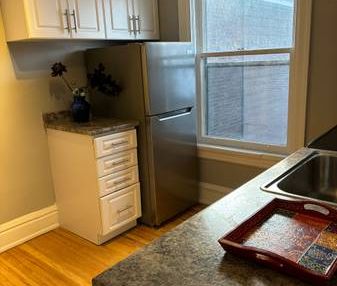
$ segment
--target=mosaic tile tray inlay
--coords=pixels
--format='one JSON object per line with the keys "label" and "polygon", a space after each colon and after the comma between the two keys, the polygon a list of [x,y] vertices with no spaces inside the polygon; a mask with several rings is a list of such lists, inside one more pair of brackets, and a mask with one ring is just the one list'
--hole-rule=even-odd
{"label": "mosaic tile tray inlay", "polygon": [[326,282],[331,278],[337,267],[337,211],[324,205],[309,201],[303,202],[286,201],[278,199],[274,200],[234,230],[219,240],[224,249],[242,256],[253,259],[292,275],[311,282]]}

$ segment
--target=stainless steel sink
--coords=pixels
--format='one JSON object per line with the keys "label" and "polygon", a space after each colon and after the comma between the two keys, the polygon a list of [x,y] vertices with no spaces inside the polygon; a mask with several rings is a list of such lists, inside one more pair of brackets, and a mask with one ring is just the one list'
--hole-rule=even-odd
{"label": "stainless steel sink", "polygon": [[318,201],[322,201],[337,205],[337,152],[315,151],[288,171],[273,181],[262,188],[263,190],[274,193],[292,197],[307,198],[313,199]]}

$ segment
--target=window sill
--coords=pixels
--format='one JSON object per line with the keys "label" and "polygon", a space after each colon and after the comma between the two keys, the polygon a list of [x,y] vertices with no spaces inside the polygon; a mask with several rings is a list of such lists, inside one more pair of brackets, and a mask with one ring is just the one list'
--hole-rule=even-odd
{"label": "window sill", "polygon": [[230,163],[261,168],[266,169],[271,167],[282,160],[286,157],[285,155],[273,154],[255,151],[215,146],[202,144],[198,144],[198,157],[203,159],[207,159],[225,162]]}

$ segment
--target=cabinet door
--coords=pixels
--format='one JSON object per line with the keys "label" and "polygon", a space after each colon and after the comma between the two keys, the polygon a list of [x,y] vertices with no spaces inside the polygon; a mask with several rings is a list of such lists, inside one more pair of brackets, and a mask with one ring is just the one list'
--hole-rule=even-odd
{"label": "cabinet door", "polygon": [[102,39],[106,38],[105,32],[104,21],[103,0],[69,0],[70,8],[70,16],[72,31],[72,37],[82,39]]}
{"label": "cabinet door", "polygon": [[106,26],[107,39],[135,39],[134,29],[134,25],[131,18],[133,15],[133,5],[132,0],[104,0],[104,7]]}
{"label": "cabinet door", "polygon": [[67,0],[28,0],[26,3],[28,4],[27,15],[27,22],[29,34],[29,38],[53,38],[57,39],[70,37],[70,29],[68,29],[68,19],[66,16],[66,12],[68,8]]}
{"label": "cabinet door", "polygon": [[137,39],[159,39],[159,30],[158,9],[158,5],[157,0],[134,0],[134,15],[137,17],[136,24]]}
{"label": "cabinet door", "polygon": [[101,203],[102,230],[102,235],[106,235],[137,219],[141,216],[141,208],[140,189],[139,184],[137,184],[120,191],[104,197],[100,199]]}

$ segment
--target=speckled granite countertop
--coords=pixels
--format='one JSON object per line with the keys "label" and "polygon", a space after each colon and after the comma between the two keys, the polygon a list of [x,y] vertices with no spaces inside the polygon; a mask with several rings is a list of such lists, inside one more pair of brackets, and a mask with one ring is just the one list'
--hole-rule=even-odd
{"label": "speckled granite countertop", "polygon": [[59,112],[57,113],[52,113],[44,114],[43,117],[45,128],[54,129],[69,132],[82,134],[91,136],[96,137],[98,136],[121,132],[133,129],[134,128],[139,125],[139,122],[135,120],[123,120],[111,118],[99,118],[101,117],[93,118],[89,123],[77,123],[73,122],[69,113],[70,112]]}
{"label": "speckled granite countertop", "polygon": [[[94,286],[190,286],[237,286],[241,285],[262,286],[303,286],[307,284],[254,263],[238,258],[223,251],[217,240],[226,233],[234,228],[262,207],[272,200],[275,196],[260,190],[260,186],[267,183],[287,170],[312,152],[303,148],[216,203],[207,208],[170,232],[92,280]],[[336,277],[330,285],[337,285]]]}

